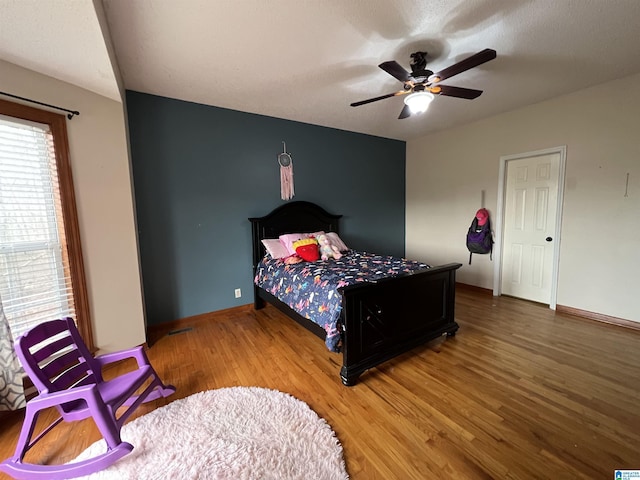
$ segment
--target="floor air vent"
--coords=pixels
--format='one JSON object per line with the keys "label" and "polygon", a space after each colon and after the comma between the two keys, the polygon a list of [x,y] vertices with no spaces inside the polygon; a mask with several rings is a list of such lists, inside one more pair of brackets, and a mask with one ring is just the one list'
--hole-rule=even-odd
{"label": "floor air vent", "polygon": [[188,327],[180,329],[170,331],[166,334],[169,336],[183,333],[194,330],[193,329],[193,327]]}

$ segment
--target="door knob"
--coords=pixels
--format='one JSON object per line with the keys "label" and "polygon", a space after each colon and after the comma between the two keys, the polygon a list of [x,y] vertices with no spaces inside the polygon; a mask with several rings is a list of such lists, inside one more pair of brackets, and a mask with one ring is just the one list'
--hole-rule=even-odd
{"label": "door knob", "polygon": [[546,237],[546,239],[545,239],[547,242],[551,242],[553,240],[552,237]]}

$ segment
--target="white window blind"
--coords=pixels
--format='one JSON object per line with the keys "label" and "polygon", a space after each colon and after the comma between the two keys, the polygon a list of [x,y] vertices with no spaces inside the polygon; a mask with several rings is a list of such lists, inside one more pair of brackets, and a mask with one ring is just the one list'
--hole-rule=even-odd
{"label": "white window blind", "polygon": [[68,316],[75,317],[73,295],[65,240],[53,137],[47,125],[34,123],[0,115],[0,298],[15,339],[33,325],[48,320]]}

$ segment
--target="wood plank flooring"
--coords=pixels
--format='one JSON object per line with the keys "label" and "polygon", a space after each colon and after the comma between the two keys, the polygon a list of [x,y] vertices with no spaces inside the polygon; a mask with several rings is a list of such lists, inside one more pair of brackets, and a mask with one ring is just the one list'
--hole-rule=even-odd
{"label": "wood plank flooring", "polygon": [[[455,315],[461,327],[456,337],[439,339],[365,373],[356,387],[344,387],[339,380],[341,357],[326,350],[322,341],[270,306],[256,313],[249,307],[218,313],[205,320],[194,321],[189,332],[160,336],[147,353],[164,380],[178,387],[174,397],[141,407],[140,414],[197,391],[238,385],[267,387],[289,393],[304,401],[331,424],[344,448],[347,469],[352,479],[611,479],[615,469],[640,469],[640,332],[556,313],[541,305],[505,297],[496,298],[473,290],[458,289]],[[57,427],[30,456],[44,462],[67,462],[100,437],[90,421]],[[0,420],[0,458],[11,456],[21,423],[20,414]],[[126,366],[117,366],[107,374],[117,374]]]}

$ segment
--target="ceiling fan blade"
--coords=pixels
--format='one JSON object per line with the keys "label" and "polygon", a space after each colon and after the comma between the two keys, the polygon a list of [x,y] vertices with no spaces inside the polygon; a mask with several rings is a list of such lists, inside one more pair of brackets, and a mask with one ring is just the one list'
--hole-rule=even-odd
{"label": "ceiling fan blade", "polygon": [[401,91],[397,91],[399,92],[396,92],[365,100],[357,102],[351,103],[350,106],[355,107],[366,104],[381,100],[395,96],[400,95],[402,95],[409,92]]}
{"label": "ceiling fan blade", "polygon": [[449,96],[454,97],[466,99],[474,99],[480,96],[484,92],[481,90],[472,89],[445,85],[437,85],[439,86],[432,87],[428,89],[432,93],[439,95]]}
{"label": "ceiling fan blade", "polygon": [[432,83],[436,83],[480,65],[491,60],[495,59],[497,55],[495,50],[491,49],[485,49],[475,54],[432,75],[427,80]]}
{"label": "ceiling fan blade", "polygon": [[388,61],[380,64],[379,67],[400,81],[405,82],[409,80],[411,76],[409,72],[406,70],[399,64],[395,61]]}
{"label": "ceiling fan blade", "polygon": [[403,119],[408,117],[412,114],[408,105],[404,105],[404,106],[398,118],[399,119]]}

